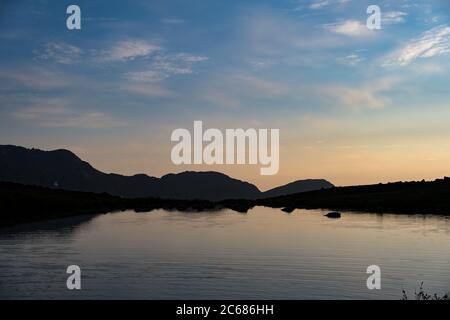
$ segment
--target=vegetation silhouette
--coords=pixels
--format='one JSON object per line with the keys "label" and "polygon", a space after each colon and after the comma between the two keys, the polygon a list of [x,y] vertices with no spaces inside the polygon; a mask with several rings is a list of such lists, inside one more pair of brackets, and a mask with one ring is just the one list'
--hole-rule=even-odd
{"label": "vegetation silhouette", "polygon": [[123,198],[105,193],[97,193],[62,190],[7,182],[0,182],[0,206],[1,210],[0,227],[9,226],[21,223],[38,221],[47,219],[64,218],[79,215],[98,214],[131,209],[137,212],[148,212],[157,209],[174,210],[186,212],[211,211],[221,210],[227,208],[240,212],[247,212],[252,204],[244,200],[228,200],[217,202],[205,200],[183,200],[152,198]]}
{"label": "vegetation silhouette", "polygon": [[[423,288],[423,283],[422,281],[419,290],[415,290],[414,295],[414,300],[424,301],[435,300],[450,300],[450,296],[447,294],[445,294],[441,296],[435,293],[433,294],[426,293]],[[402,300],[409,300],[409,298],[405,290],[402,290]]]}
{"label": "vegetation silhouette", "polygon": [[[363,211],[381,213],[416,214],[433,214],[450,215],[450,178],[445,178],[429,182],[400,182],[365,186],[343,187],[338,187],[277,197],[251,200],[247,199],[231,199],[216,201],[189,199],[168,199],[147,197],[135,198],[124,198],[103,193],[97,193],[70,191],[6,182],[0,182],[1,208],[0,226],[10,225],[25,222],[84,214],[104,213],[119,210],[133,209],[138,212],[151,211],[157,209],[185,211],[211,211],[229,209],[244,213],[255,206],[263,206],[281,209],[286,212],[291,212],[298,208],[308,209],[315,208],[338,210]],[[341,215],[337,212],[332,214],[332,218],[337,218]]]}
{"label": "vegetation silhouette", "polygon": [[360,186],[340,187],[307,192],[257,200],[254,204],[264,206],[280,208],[289,206],[290,207],[309,209],[324,208],[322,209],[361,211],[369,212],[382,213],[417,214],[433,214],[450,215],[450,178],[444,178],[429,182],[422,181],[418,182],[400,182]]}

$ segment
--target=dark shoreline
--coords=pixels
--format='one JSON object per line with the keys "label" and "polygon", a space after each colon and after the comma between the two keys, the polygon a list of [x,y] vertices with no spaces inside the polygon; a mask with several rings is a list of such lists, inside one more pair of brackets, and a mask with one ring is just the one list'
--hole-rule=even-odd
{"label": "dark shoreline", "polygon": [[158,209],[185,211],[212,211],[228,209],[244,213],[256,206],[263,206],[284,209],[285,213],[297,209],[319,209],[342,210],[379,213],[408,214],[427,214],[450,215],[450,178],[446,178],[428,182],[402,182],[364,186],[338,187],[271,198],[250,200],[225,200],[221,201],[195,200],[172,200],[153,198],[140,198],[130,199],[114,196],[104,193],[95,193],[61,190],[0,181],[1,207],[0,227],[10,226],[22,223],[51,219],[69,217],[84,214],[101,214],[113,211],[134,210],[138,212],[146,212]]}

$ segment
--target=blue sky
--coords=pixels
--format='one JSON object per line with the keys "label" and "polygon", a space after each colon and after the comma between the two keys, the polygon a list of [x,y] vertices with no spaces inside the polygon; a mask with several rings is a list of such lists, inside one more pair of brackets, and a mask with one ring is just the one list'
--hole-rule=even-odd
{"label": "blue sky", "polygon": [[[310,176],[327,178],[338,184],[367,183],[400,179],[430,178],[444,175],[450,155],[446,150],[449,143],[450,26],[448,1],[393,0],[389,1],[338,0],[284,1],[4,1],[0,6],[0,142],[49,149],[67,147],[100,169],[128,174],[142,172],[158,176],[169,171],[214,169],[255,182],[263,188]],[[170,132],[177,127],[191,128],[194,120],[203,120],[207,127],[230,128],[242,127],[281,128],[280,175],[262,179],[257,167],[234,168],[174,167],[170,161]],[[82,30],[69,31],[66,27],[66,7],[71,4],[79,4],[82,14]],[[379,5],[382,11],[382,31],[366,29],[367,7],[371,4]]]}

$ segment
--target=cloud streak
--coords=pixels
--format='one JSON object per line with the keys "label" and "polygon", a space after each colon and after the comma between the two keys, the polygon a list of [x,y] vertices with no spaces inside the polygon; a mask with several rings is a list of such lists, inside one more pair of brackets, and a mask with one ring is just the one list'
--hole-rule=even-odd
{"label": "cloud streak", "polygon": [[99,57],[101,61],[106,62],[126,61],[149,56],[157,51],[161,50],[160,47],[149,42],[142,40],[125,40],[117,43],[111,48],[103,52]]}
{"label": "cloud streak", "polygon": [[450,28],[446,25],[441,25],[425,32],[421,34],[421,36],[411,41],[388,56],[386,60],[383,64],[385,66],[406,66],[420,58],[430,58],[439,56],[450,53]]}
{"label": "cloud streak", "polygon": [[317,10],[322,9],[329,6],[333,5],[337,5],[344,4],[348,3],[350,0],[314,0],[309,4],[308,8],[313,10]]}
{"label": "cloud streak", "polygon": [[408,14],[404,12],[400,11],[392,11],[388,12],[382,12],[381,16],[382,24],[396,24],[405,22],[405,18]]}
{"label": "cloud streak", "polygon": [[173,96],[173,92],[165,88],[158,85],[154,85],[145,83],[135,83],[131,84],[126,84],[120,88],[131,93],[150,98],[159,98]]}
{"label": "cloud streak", "polygon": [[193,55],[185,53],[178,53],[180,54],[168,55],[160,54],[154,57],[149,67],[145,70],[143,70],[128,72],[124,75],[125,79],[137,82],[159,82],[175,75],[181,75],[192,74],[194,71],[194,65],[201,62],[208,60],[208,57],[204,56]]}
{"label": "cloud streak", "polygon": [[44,44],[42,48],[34,51],[37,60],[46,60],[57,63],[62,64],[72,64],[78,62],[83,52],[80,48],[66,43],[49,42]]}
{"label": "cloud streak", "polygon": [[12,114],[15,118],[33,123],[36,126],[48,128],[74,128],[97,129],[109,128],[121,126],[127,124],[123,121],[105,113],[96,111],[81,111],[68,107],[68,104],[66,100],[59,98],[37,98],[31,101],[30,105],[18,110]]}
{"label": "cloud streak", "polygon": [[386,77],[376,81],[376,82],[356,87],[344,85],[335,85],[322,88],[322,92],[334,101],[338,101],[341,105],[343,107],[355,110],[362,109],[376,109],[385,107],[389,100],[384,96],[382,94],[392,89],[395,84],[399,83],[400,79],[392,77]]}
{"label": "cloud streak", "polygon": [[18,89],[16,88],[36,90],[51,90],[65,88],[72,84],[70,79],[65,74],[49,70],[39,67],[35,67],[31,68],[26,68],[15,70],[0,70],[0,79],[4,79],[3,88]]}
{"label": "cloud streak", "polygon": [[348,55],[337,59],[338,61],[339,62],[345,65],[350,66],[355,66],[364,61],[364,59],[360,54],[359,52],[352,52],[352,53]]}
{"label": "cloud streak", "polygon": [[370,30],[368,29],[366,25],[361,22],[357,20],[351,20],[351,19],[336,23],[324,25],[324,28],[329,31],[337,34],[352,37],[365,37],[371,34]]}

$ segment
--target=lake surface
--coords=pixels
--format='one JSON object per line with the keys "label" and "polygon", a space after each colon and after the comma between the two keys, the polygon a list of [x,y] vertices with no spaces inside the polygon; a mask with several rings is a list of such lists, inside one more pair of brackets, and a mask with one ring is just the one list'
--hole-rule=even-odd
{"label": "lake surface", "polygon": [[[161,210],[145,213],[130,211],[52,221],[0,230],[0,299],[17,298],[162,299],[400,299],[404,288],[411,296],[423,280],[426,292],[442,294],[450,292],[450,218],[435,216],[421,216],[383,215],[343,212],[342,219],[330,219],[323,216],[327,211],[315,210],[296,210],[288,215],[277,209],[257,207],[243,215],[229,210],[204,213],[191,213],[171,212]],[[70,265],[80,265],[82,289],[70,291],[66,287],[66,268]],[[377,264],[381,269],[381,290],[369,290],[366,285],[366,267]]]}

